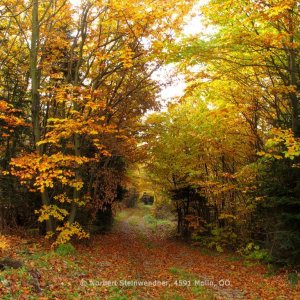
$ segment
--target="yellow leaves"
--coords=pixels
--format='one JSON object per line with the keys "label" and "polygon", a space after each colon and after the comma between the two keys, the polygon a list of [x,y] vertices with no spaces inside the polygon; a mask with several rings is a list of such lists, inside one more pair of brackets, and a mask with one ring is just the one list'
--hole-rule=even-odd
{"label": "yellow leaves", "polygon": [[95,130],[91,130],[89,133],[91,134],[89,135],[97,135],[99,132]]}
{"label": "yellow leaves", "polygon": [[54,73],[50,74],[50,78],[53,79],[63,79],[64,75],[62,72],[58,72],[60,73]]}
{"label": "yellow leaves", "polygon": [[55,196],[54,197],[55,200],[60,202],[61,203],[71,203],[72,201],[73,200],[69,198],[66,194],[67,193],[62,193],[64,194],[60,194]]}
{"label": "yellow leaves", "polygon": [[[44,221],[52,217],[62,221],[66,216],[68,211],[58,208],[59,203],[66,207],[73,201],[81,207],[86,202],[81,198],[72,199],[71,194],[83,190],[84,182],[88,182],[88,178],[81,178],[84,164],[90,163],[92,159],[79,156],[78,152],[97,157],[97,164],[105,156],[117,155],[123,157],[129,153],[133,158],[132,141],[126,140],[116,141],[122,137],[116,137],[117,129],[107,123],[114,123],[121,127],[125,121],[130,135],[133,131],[130,126],[137,123],[138,116],[155,102],[151,95],[153,83],[148,75],[147,64],[150,60],[145,54],[143,42],[148,38],[155,42],[148,45],[162,49],[164,39],[171,39],[171,35],[180,28],[175,20],[183,18],[182,9],[190,7],[190,1],[154,1],[111,1],[93,1],[83,4],[90,8],[86,10],[87,19],[81,18],[71,21],[72,17],[69,11],[65,10],[68,6],[63,6],[61,10],[52,16],[54,7],[50,6],[40,27],[41,43],[38,55],[39,67],[41,74],[41,86],[39,90],[41,102],[37,112],[40,118],[41,135],[43,139],[37,142],[37,146],[48,144],[47,147],[38,147],[48,155],[25,154],[11,161],[11,174],[19,178],[21,183],[31,190],[40,192],[49,191],[50,200],[52,205],[43,207],[40,211],[39,221]],[[74,81],[75,64],[79,67],[80,80],[76,80],[80,86],[64,83],[59,79],[66,79],[66,72],[71,72],[68,82]],[[72,232],[80,235],[80,230],[66,225],[63,232]],[[32,148],[32,135],[26,139],[26,145]],[[81,20],[86,30],[86,34],[79,30]],[[73,35],[67,36],[67,32],[75,32],[78,28],[78,36]],[[126,145],[119,151],[117,142]],[[59,191],[67,191],[61,195],[55,195]],[[95,85],[100,90],[92,90]],[[105,116],[110,117],[107,121]]]}
{"label": "yellow leaves", "polygon": [[70,186],[74,188],[78,191],[82,189],[84,185],[84,182],[82,181],[73,181],[69,183],[69,187]]}
{"label": "yellow leaves", "polygon": [[[91,108],[92,111],[97,111],[101,110],[105,107],[105,103],[101,101],[96,101],[98,102],[92,101],[88,101],[85,105],[86,108]],[[99,121],[101,121],[105,120],[105,117],[103,116],[101,117],[99,117]]]}
{"label": "yellow leaves", "polygon": [[90,158],[69,155],[65,155],[59,151],[58,153],[47,156],[48,155],[39,156],[33,153],[25,155],[21,157],[12,159],[10,166],[11,166],[10,173],[19,178],[22,184],[31,186],[42,192],[47,188],[53,188],[56,183],[73,187],[78,190],[82,189],[84,183],[79,179],[75,177],[75,170],[80,166],[89,162]]}
{"label": "yellow leaves", "polygon": [[[73,223],[65,222],[63,226],[56,227],[56,231],[58,232],[57,238],[53,245],[54,246],[65,243],[71,239],[71,237],[76,236],[80,239],[89,237],[89,234],[85,232],[77,222]],[[64,208],[60,208],[56,205],[52,204],[53,205],[43,205],[41,209],[34,212],[39,215],[38,221],[43,222],[52,218],[53,218],[59,221],[63,221],[70,213]],[[55,199],[62,203],[67,202],[73,201],[67,197],[66,194],[62,194],[55,197]],[[79,206],[85,205],[85,201],[82,201],[78,199],[74,199],[74,202]],[[51,238],[56,234],[53,232],[47,234],[46,238]],[[0,240],[0,249],[1,247],[1,238]]]}
{"label": "yellow leaves", "polygon": [[300,155],[300,139],[295,137],[291,129],[285,130],[279,128],[275,128],[270,131],[273,137],[268,139],[266,143],[266,151],[261,151],[256,154],[262,156],[266,158],[273,158],[279,160],[285,158],[283,157],[293,160],[295,157]]}
{"label": "yellow leaves", "polygon": [[5,101],[4,100],[0,100],[0,120],[2,127],[1,125],[0,133],[3,138],[7,138],[8,137],[14,132],[16,128],[21,127],[27,127],[28,125],[23,118],[19,116],[21,112],[19,109],[16,109],[11,105]]}
{"label": "yellow leaves", "polygon": [[282,15],[292,9],[295,5],[295,1],[291,0],[283,0],[285,1],[280,1],[275,5],[271,6],[267,11],[268,16],[273,19],[277,19],[281,17],[282,17]]}
{"label": "yellow leaves", "polygon": [[84,198],[83,196],[83,200],[78,199],[80,198],[75,198],[73,199],[74,203],[75,203],[80,207],[82,207],[86,205],[86,201],[85,200],[89,198],[85,196]]}
{"label": "yellow leaves", "polygon": [[256,197],[255,198],[256,203],[257,202],[261,202],[265,200],[267,198],[263,196],[258,196]]}
{"label": "yellow leaves", "polygon": [[103,61],[108,60],[112,58],[112,55],[113,54],[104,52],[98,51],[95,52],[95,57],[97,57],[99,61]]}
{"label": "yellow leaves", "polygon": [[261,156],[263,156],[267,153],[263,151],[260,151],[256,153],[258,154],[256,155]]}
{"label": "yellow leaves", "polygon": [[[66,118],[62,119],[58,118],[50,118],[48,121],[48,126],[47,126],[49,130],[46,135],[44,140],[37,143],[37,145],[40,145],[48,143],[54,144],[57,146],[59,146],[62,139],[67,139],[71,138],[76,134],[87,136],[94,136],[99,135],[103,133],[110,132],[115,130],[113,126],[107,126],[105,123],[105,117],[96,115],[92,117],[90,116],[88,117],[82,114],[75,110],[70,110],[70,116],[73,118]],[[104,106],[102,102],[98,104],[89,102],[88,108],[91,108],[94,113],[97,114],[98,108]]]}
{"label": "yellow leaves", "polygon": [[234,220],[238,218],[234,215],[226,213],[221,213],[218,218],[219,219]]}
{"label": "yellow leaves", "polygon": [[121,59],[124,68],[129,68],[133,66],[133,61],[134,55],[135,53],[128,47],[127,47],[121,51],[120,59]]}
{"label": "yellow leaves", "polygon": [[57,201],[61,203],[70,203],[74,202],[79,206],[84,206],[89,198],[90,197],[85,196],[84,195],[82,199],[76,198],[72,199],[69,197],[68,197],[66,193],[64,193],[54,196],[54,199]]}
{"label": "yellow leaves", "polygon": [[217,185],[212,188],[210,192],[215,196],[220,195],[223,193],[226,193],[232,191],[237,190],[237,186],[233,184],[229,183],[228,184],[224,184],[218,183]]}
{"label": "yellow leaves", "polygon": [[279,84],[275,86],[271,86],[269,89],[270,93],[275,94],[273,95],[286,94],[295,93],[297,91],[297,87],[293,85],[285,86],[287,85],[279,85]]}
{"label": "yellow leaves", "polygon": [[48,138],[50,139],[45,139],[40,141],[35,144],[38,146],[39,146],[49,143],[53,144],[57,144],[58,141],[57,140],[53,138],[54,139]]}
{"label": "yellow leaves", "polygon": [[164,45],[163,41],[156,41],[154,42],[153,43],[153,47],[155,50],[162,51],[163,47],[164,49]]}
{"label": "yellow leaves", "polygon": [[6,237],[2,235],[0,235],[0,252],[2,252],[2,253],[9,248],[9,243]]}
{"label": "yellow leaves", "polygon": [[56,234],[53,232],[47,232],[45,237],[46,239],[50,239]]}
{"label": "yellow leaves", "polygon": [[67,222],[62,226],[57,228],[57,230],[59,233],[56,240],[53,244],[53,246],[58,246],[58,245],[67,243],[73,236],[75,236],[80,239],[87,238],[89,237],[89,234],[85,232],[82,228],[79,223],[76,222],[72,223]]}
{"label": "yellow leaves", "polygon": [[50,219],[50,217],[54,217],[53,218],[58,220],[61,221],[68,215],[68,211],[59,207],[55,205],[43,205],[41,209],[35,211],[36,214],[40,214],[38,220],[40,222],[42,222]]}

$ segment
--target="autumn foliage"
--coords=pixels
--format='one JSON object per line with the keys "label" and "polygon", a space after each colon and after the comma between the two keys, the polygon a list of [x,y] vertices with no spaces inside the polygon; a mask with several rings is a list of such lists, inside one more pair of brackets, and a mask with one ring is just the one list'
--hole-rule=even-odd
{"label": "autumn foliage", "polygon": [[[222,251],[226,248],[235,249],[243,253],[251,252],[263,259],[281,264],[299,265],[300,260],[299,217],[299,139],[300,135],[299,126],[299,3],[295,1],[222,1],[214,0],[200,6],[202,21],[205,27],[200,35],[185,36],[175,44],[168,46],[172,54],[168,59],[177,66],[178,72],[184,76],[187,86],[184,95],[178,104],[170,105],[166,112],[151,115],[146,122],[144,134],[145,147],[149,153],[148,167],[152,178],[173,201],[178,217],[178,230],[200,244]],[[256,249],[247,250],[249,245],[255,245]]]}
{"label": "autumn foliage", "polygon": [[[299,299],[300,235],[300,30],[299,1],[291,0],[57,0],[0,0],[0,299],[291,299]],[[151,287],[140,283],[167,281],[166,285]],[[140,282],[135,286],[122,286],[124,280]],[[119,282],[114,286],[102,284],[109,281]],[[168,91],[181,96],[168,97]]]}
{"label": "autumn foliage", "polygon": [[31,210],[37,214],[36,219],[40,222],[45,223],[48,236],[56,234],[58,243],[64,243],[73,236],[81,238],[89,236],[77,221],[79,212],[85,228],[89,225],[88,216],[96,217],[97,211],[105,208],[109,215],[122,187],[123,175],[127,165],[138,157],[135,138],[140,117],[145,111],[156,107],[155,94],[160,86],[150,77],[167,58],[163,51],[164,44],[173,40],[192,4],[187,1],[84,1],[76,8],[68,1],[34,1],[4,1],[0,7],[1,47],[0,96],[1,146],[2,173],[6,178],[4,184],[18,185],[25,198],[34,195]]}
{"label": "autumn foliage", "polygon": [[[201,2],[194,0],[109,0],[80,1],[77,5],[67,0],[3,0],[0,5],[0,219],[2,230],[13,231],[22,228],[36,230],[51,239],[52,246],[66,245],[70,240],[88,238],[96,227],[111,225],[115,209],[131,190],[136,201],[141,188],[147,186],[155,187],[156,212],[165,207],[176,216],[178,234],[198,246],[211,248],[219,252],[236,251],[241,255],[280,265],[300,266],[300,205],[299,201],[300,181],[300,116],[299,3],[295,1],[267,0],[244,1],[214,0]],[[164,103],[158,101],[162,87],[155,78],[166,64],[171,64],[175,74],[182,78],[186,87],[181,98],[166,105],[162,111],[157,112]],[[197,16],[203,32],[193,35],[184,34],[182,29],[188,17]],[[136,167],[138,162],[145,173],[133,185],[128,170]],[[1,251],[8,247],[6,240],[1,237],[0,244]]]}

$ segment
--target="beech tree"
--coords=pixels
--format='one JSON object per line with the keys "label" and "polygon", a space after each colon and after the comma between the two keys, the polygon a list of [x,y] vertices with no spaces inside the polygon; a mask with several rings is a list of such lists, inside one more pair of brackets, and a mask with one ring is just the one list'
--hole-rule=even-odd
{"label": "beech tree", "polygon": [[[202,236],[203,241],[220,250],[223,244],[228,246],[237,243],[255,242],[268,249],[277,263],[299,263],[299,237],[297,233],[299,229],[299,202],[296,195],[299,187],[299,58],[299,5],[297,1],[225,1],[213,0],[201,6],[204,22],[213,28],[209,33],[198,36],[181,37],[179,42],[170,46],[172,53],[168,60],[177,64],[179,72],[184,75],[187,83],[186,93],[180,103],[169,109],[168,113],[151,116],[146,124],[146,139],[150,152],[149,169],[154,179],[167,187],[171,198],[186,208],[191,199],[195,202],[205,202],[210,213],[198,211],[193,208],[186,209],[185,226],[191,226],[192,232],[210,232],[212,237],[207,240]],[[287,258],[286,249],[293,255]],[[191,195],[191,189],[195,192],[199,196]]]}
{"label": "beech tree", "polygon": [[[1,79],[9,66],[8,60],[19,61],[21,70],[15,70],[15,77],[23,76],[21,87],[23,100],[28,101],[26,109],[21,111],[26,121],[15,119],[16,126],[27,128],[29,120],[32,125],[25,138],[28,149],[15,152],[11,160],[9,172],[33,193],[40,194],[42,207],[36,210],[40,221],[46,222],[47,232],[53,233],[56,227],[59,232],[57,243],[63,243],[73,235],[85,238],[86,235],[76,220],[77,210],[83,207],[88,208],[94,213],[115,201],[118,187],[121,183],[126,164],[135,159],[136,153],[135,137],[140,116],[157,106],[155,96],[160,86],[150,77],[165,60],[164,43],[171,41],[180,27],[184,17],[192,7],[192,1],[90,1],[81,1],[78,13],[67,0],[44,1],[35,0],[15,3],[11,1],[5,1],[1,7],[2,21],[5,28],[3,41],[8,51],[0,57],[7,64],[3,64]],[[3,101],[4,114],[15,114],[18,110],[10,110]],[[22,45],[22,52],[17,46]]]}

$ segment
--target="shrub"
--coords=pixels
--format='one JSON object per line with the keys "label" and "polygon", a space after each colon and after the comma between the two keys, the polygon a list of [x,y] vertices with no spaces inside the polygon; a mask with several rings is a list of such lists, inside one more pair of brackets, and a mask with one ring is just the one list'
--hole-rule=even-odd
{"label": "shrub", "polygon": [[271,261],[271,257],[269,251],[266,249],[261,249],[259,245],[257,245],[252,242],[251,242],[247,244],[245,248],[239,251],[240,253],[248,259],[251,259],[260,261],[265,262],[269,262]]}
{"label": "shrub", "polygon": [[199,228],[199,230],[195,230],[192,236],[193,241],[194,241],[211,249],[217,250],[219,252],[223,252],[225,247],[226,248],[231,248],[236,246],[237,242],[237,237],[236,233],[234,233],[231,227],[225,228],[213,227],[210,231],[208,235],[204,235],[203,233],[206,232],[202,229],[204,228]]}

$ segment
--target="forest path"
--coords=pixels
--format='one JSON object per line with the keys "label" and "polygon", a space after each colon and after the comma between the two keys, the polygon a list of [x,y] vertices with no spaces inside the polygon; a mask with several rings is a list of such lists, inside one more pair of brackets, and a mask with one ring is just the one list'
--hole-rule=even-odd
{"label": "forest path", "polygon": [[[106,299],[146,299],[300,299],[296,290],[292,290],[284,274],[268,276],[266,267],[253,262],[244,261],[237,257],[209,252],[202,251],[198,248],[190,246],[180,241],[170,237],[171,232],[164,227],[170,223],[156,222],[150,215],[150,207],[140,206],[140,207],[127,209],[118,214],[116,223],[112,232],[106,235],[100,240],[96,239],[93,244],[98,246],[97,250],[103,258],[107,258],[111,263],[105,271],[106,275],[102,278],[110,280],[114,269],[118,276],[112,276],[118,283],[115,290],[122,295],[118,298],[110,298],[109,294]],[[122,280],[127,280],[141,286],[123,286]],[[144,281],[154,284],[164,283],[165,286],[146,287]]]}
{"label": "forest path", "polygon": [[45,300],[50,299],[69,300],[73,299],[110,300],[141,300],[156,299],[160,300],[237,299],[300,299],[300,285],[292,286],[288,281],[288,274],[283,272],[272,275],[266,266],[231,255],[216,253],[189,245],[174,238],[174,222],[169,219],[161,220],[154,218],[150,206],[140,206],[119,211],[113,228],[109,233],[93,236],[87,241],[76,244],[76,251],[72,246],[63,245],[53,252],[50,247],[50,243],[41,243],[40,237],[27,239],[11,236],[10,240],[11,248],[11,255],[24,263],[24,268],[4,270],[0,274],[0,299],[30,299]]}
{"label": "forest path", "polygon": [[[174,233],[175,224],[171,224],[174,228],[170,228],[170,223],[159,222],[155,225],[155,219],[151,219],[150,211],[150,207],[142,205],[136,208],[131,208],[124,211],[118,216],[117,221],[114,227],[113,234],[118,236],[119,244],[122,249],[120,249],[128,258],[131,263],[131,269],[133,273],[129,278],[134,281],[165,282],[166,286],[162,287],[152,287],[149,296],[159,299],[243,299],[245,294],[241,291],[230,287],[230,280],[226,277],[216,277],[202,269],[200,274],[195,266],[204,266],[209,267],[209,264],[217,262],[215,257],[202,254],[199,250],[188,246],[172,237]],[[209,257],[213,261],[208,261]]]}

